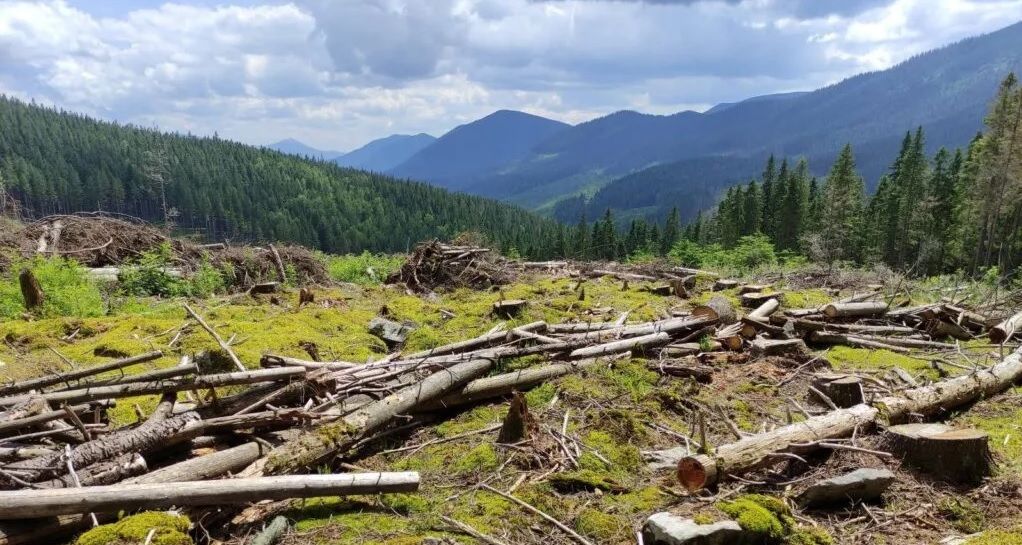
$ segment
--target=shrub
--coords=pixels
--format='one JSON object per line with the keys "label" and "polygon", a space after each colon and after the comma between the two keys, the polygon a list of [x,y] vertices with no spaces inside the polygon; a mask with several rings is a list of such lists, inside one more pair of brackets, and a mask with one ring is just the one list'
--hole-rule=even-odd
{"label": "shrub", "polygon": [[33,259],[13,263],[6,278],[0,279],[0,317],[9,318],[18,316],[25,310],[18,277],[21,270],[27,268],[33,272],[45,295],[45,300],[39,314],[47,316],[91,317],[104,315],[104,304],[102,296],[95,283],[88,278],[86,273],[76,261],[60,257],[37,257]]}
{"label": "shrub", "polygon": [[[358,255],[324,255],[329,275],[334,281],[347,282],[363,285],[379,284],[390,274],[398,270],[403,262],[404,257],[396,255],[374,254],[365,251]],[[372,274],[368,273],[371,268]]]}
{"label": "shrub", "polygon": [[172,254],[169,244],[165,243],[155,249],[142,254],[137,264],[121,271],[119,278],[121,292],[127,295],[140,296],[155,296],[168,297],[186,295],[188,291],[184,280],[170,275],[166,270],[169,265]]}

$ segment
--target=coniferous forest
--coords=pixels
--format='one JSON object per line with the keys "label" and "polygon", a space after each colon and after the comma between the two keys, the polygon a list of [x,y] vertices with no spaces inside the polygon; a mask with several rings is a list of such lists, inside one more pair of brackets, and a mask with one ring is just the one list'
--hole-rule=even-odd
{"label": "coniferous forest", "polygon": [[453,193],[420,183],[407,183],[373,173],[343,168],[331,163],[296,157],[223,139],[166,134],[157,130],[97,121],[82,115],[40,107],[9,98],[0,98],[0,187],[15,198],[29,218],[52,214],[96,210],[127,214],[158,223],[172,223],[181,232],[197,232],[209,240],[290,241],[335,253],[363,251],[403,251],[418,241],[434,237],[450,238],[464,231],[480,231],[503,250],[513,249],[536,258],[552,255],[558,225],[516,207],[473,196]]}

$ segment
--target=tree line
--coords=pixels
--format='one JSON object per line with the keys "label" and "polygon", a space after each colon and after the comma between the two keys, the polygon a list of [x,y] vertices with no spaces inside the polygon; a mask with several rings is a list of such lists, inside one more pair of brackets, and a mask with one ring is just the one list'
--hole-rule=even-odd
{"label": "tree line", "polygon": [[962,271],[975,275],[993,267],[1006,274],[1022,266],[1022,89],[1013,73],[1004,79],[985,119],[986,130],[975,137],[966,149],[941,149],[931,158],[924,153],[925,135],[921,127],[905,135],[899,153],[871,197],[866,195],[863,179],[856,171],[852,147],[846,145],[822,182],[810,176],[804,159],[791,169],[785,159],[777,169],[771,156],[760,179],[729,189],[714,212],[686,227],[686,237],[695,242],[733,247],[741,237],[762,232],[780,249],[800,252],[819,262],[848,261],[860,264],[881,263],[920,275]]}
{"label": "tree line", "polygon": [[178,234],[197,233],[210,240],[289,241],[335,253],[370,251],[405,251],[412,243],[435,237],[448,239],[464,231],[480,231],[498,248],[537,258],[554,257],[559,224],[513,206],[411,182],[245,145],[222,138],[169,134],[153,129],[98,121],[82,115],[39,106],[0,96],[0,188],[15,199],[29,218],[53,214],[98,210],[127,214],[153,222],[175,225]]}

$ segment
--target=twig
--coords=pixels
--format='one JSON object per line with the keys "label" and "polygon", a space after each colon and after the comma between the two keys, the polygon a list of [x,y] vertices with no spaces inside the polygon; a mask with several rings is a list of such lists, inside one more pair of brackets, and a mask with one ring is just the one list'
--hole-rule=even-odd
{"label": "twig", "polygon": [[556,526],[582,545],[594,545],[590,541],[586,539],[561,522],[526,502],[514,496],[505,493],[486,484],[480,484],[480,488],[496,494],[517,504],[529,511],[541,517]]}
{"label": "twig", "polygon": [[464,533],[480,541],[493,545],[508,545],[507,543],[491,536],[484,534],[467,524],[447,516],[442,515],[441,520],[457,528]]}
{"label": "twig", "polygon": [[822,401],[827,405],[833,410],[838,410],[838,407],[832,399],[828,396],[818,389],[812,386],[808,386],[808,390],[818,397]]}
{"label": "twig", "polygon": [[232,361],[241,372],[247,370],[235,353],[213,328],[206,323],[186,302],[183,306],[190,316],[206,331],[210,334],[219,345],[228,355]]}
{"label": "twig", "polygon": [[[71,457],[72,457],[72,453],[70,445],[65,445],[65,453],[64,457],[68,471],[76,488],[82,488],[82,485],[73,465]],[[99,526],[99,522],[98,519],[94,513],[89,513],[91,519],[94,527]]]}

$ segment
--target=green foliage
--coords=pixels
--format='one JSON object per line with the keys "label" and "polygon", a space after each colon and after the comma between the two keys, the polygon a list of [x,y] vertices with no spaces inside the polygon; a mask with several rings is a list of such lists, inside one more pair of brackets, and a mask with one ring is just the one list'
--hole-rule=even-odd
{"label": "green foliage", "polygon": [[[401,181],[382,175],[340,167],[333,163],[302,158],[214,137],[203,138],[162,133],[154,129],[108,123],[0,96],[0,174],[9,193],[25,208],[40,216],[75,210],[103,210],[125,213],[153,222],[164,222],[163,200],[181,213],[174,221],[181,229],[200,230],[210,239],[290,241],[332,253],[402,251],[415,241],[437,238],[448,239],[468,229],[485,233],[497,248],[517,248],[522,254],[539,259],[553,258],[559,225],[523,209],[479,197],[449,192],[426,184]],[[167,158],[160,165],[166,184],[152,184],[146,171],[156,150]]]}
{"label": "green foliage", "polygon": [[6,277],[0,279],[0,318],[12,318],[21,315],[25,310],[18,275],[24,267],[32,271],[45,295],[45,299],[42,308],[38,313],[43,316],[92,317],[103,315],[104,311],[103,297],[94,282],[89,279],[80,265],[72,260],[56,257],[47,258],[37,257],[31,260],[19,261],[12,264]]}
{"label": "green foliage", "polygon": [[152,251],[143,253],[135,264],[122,270],[119,276],[119,289],[124,295],[139,296],[153,296],[170,297],[187,295],[188,289],[185,281],[168,273],[167,269],[171,264],[172,253],[169,243],[165,243]]}
{"label": "green foliage", "polygon": [[719,509],[736,521],[744,530],[760,534],[775,542],[781,541],[789,532],[789,528],[794,525],[788,509],[778,498],[755,494],[749,494],[727,502],[723,502],[717,505]]}
{"label": "green foliage", "polygon": [[400,255],[374,254],[364,250],[361,254],[340,256],[334,255],[324,255],[328,272],[333,280],[341,282],[347,282],[364,285],[380,284],[390,274],[398,270],[404,261],[404,257]]}
{"label": "green foliage", "polygon": [[1016,531],[993,530],[981,533],[981,535],[970,538],[963,545],[1022,545],[1022,532]]}
{"label": "green foliage", "polygon": [[717,270],[729,269],[741,273],[747,273],[765,266],[770,266],[778,264],[778,257],[773,244],[766,235],[757,233],[740,237],[732,248],[728,249],[719,244],[700,245],[689,240],[682,240],[676,243],[669,254],[669,258],[674,262],[685,266],[710,268]]}
{"label": "green foliage", "polygon": [[187,517],[165,512],[145,512],[126,517],[117,522],[96,527],[84,533],[75,541],[75,545],[132,545],[144,542],[151,530],[156,530],[152,540],[152,545],[194,545],[187,533],[190,528],[191,523]]}

